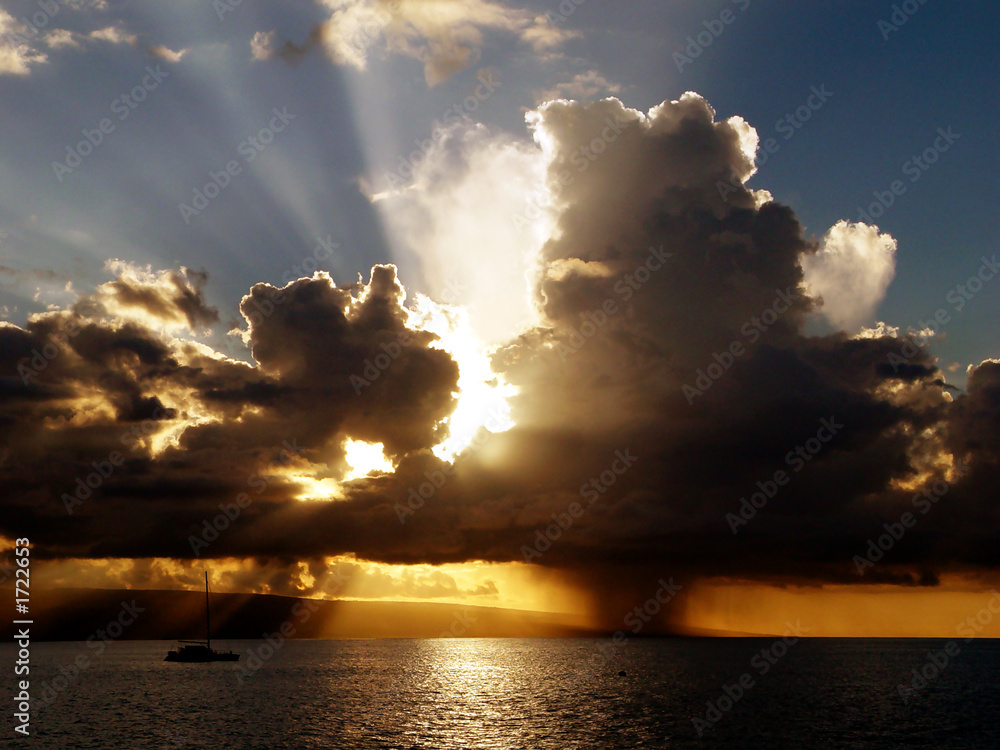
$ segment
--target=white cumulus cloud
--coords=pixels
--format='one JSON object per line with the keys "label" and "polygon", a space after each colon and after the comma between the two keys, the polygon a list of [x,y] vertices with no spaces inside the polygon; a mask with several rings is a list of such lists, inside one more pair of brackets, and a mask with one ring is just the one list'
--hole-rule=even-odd
{"label": "white cumulus cloud", "polygon": [[806,283],[814,297],[822,298],[821,314],[832,324],[844,330],[851,331],[871,320],[883,299],[895,273],[896,240],[888,233],[879,233],[878,227],[841,220],[828,231],[816,253],[803,255],[801,261]]}

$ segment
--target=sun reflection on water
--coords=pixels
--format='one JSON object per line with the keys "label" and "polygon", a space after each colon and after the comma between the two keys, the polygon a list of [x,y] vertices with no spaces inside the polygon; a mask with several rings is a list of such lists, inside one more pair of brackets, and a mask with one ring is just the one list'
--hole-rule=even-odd
{"label": "sun reflection on water", "polygon": [[422,671],[415,687],[425,698],[414,707],[416,715],[410,715],[415,736],[448,736],[447,747],[488,747],[503,750],[525,747],[523,735],[524,717],[536,711],[530,685],[523,684],[527,674],[511,642],[474,638],[440,638],[414,642],[419,652],[414,660]]}

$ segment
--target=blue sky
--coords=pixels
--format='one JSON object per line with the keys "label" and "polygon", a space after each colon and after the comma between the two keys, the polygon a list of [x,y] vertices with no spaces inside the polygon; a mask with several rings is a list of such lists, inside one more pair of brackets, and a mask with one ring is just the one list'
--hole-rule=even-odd
{"label": "blue sky", "polygon": [[[925,2],[896,32],[879,29],[893,14],[893,3],[635,2],[584,2],[554,24],[568,38],[540,52],[507,30],[485,27],[469,64],[431,87],[421,61],[374,42],[364,71],[314,50],[294,64],[252,58],[251,39],[260,31],[302,45],[314,25],[330,17],[330,8],[311,2],[243,3],[226,9],[184,0],[173,3],[62,3],[41,31],[67,29],[76,41],[58,46],[34,44],[47,60],[27,63],[27,74],[1,74],[0,185],[0,266],[49,274],[48,280],[9,274],[1,280],[0,303],[13,323],[68,296],[54,293],[69,280],[79,292],[108,279],[105,260],[114,257],[163,269],[183,265],[209,271],[208,299],[220,309],[224,324],[235,318],[238,299],[256,281],[274,281],[311,254],[315,236],[332,236],[340,252],[322,265],[339,281],[351,280],[377,262],[399,262],[409,289],[421,292],[422,268],[385,231],[378,209],[366,198],[361,181],[377,181],[434,128],[434,122],[474,90],[480,70],[492,70],[502,85],[470,117],[528,143],[523,111],[538,104],[538,95],[592,71],[590,98],[613,94],[640,111],[693,89],[704,96],[723,118],[739,114],[757,129],[761,141],[774,136],[780,146],[749,183],[793,207],[810,234],[820,236],[839,219],[853,219],[900,175],[905,161],[934,143],[937,129],[951,127],[961,137],[876,223],[897,240],[896,274],[876,317],[905,330],[944,305],[947,292],[973,274],[998,245],[991,208],[1000,197],[995,129],[998,113],[994,32],[1000,11],[989,3]],[[954,320],[934,347],[943,365],[976,363],[995,352],[1000,295],[989,285]],[[274,107],[284,107],[296,118],[188,225],[177,208],[231,159],[244,160],[237,147],[269,122]],[[51,165],[107,116],[116,130],[59,183]],[[805,103],[814,85],[834,93],[787,141],[775,123]],[[158,65],[168,76],[120,122],[111,106]],[[732,21],[681,71],[674,57],[725,13]],[[15,20],[39,11],[35,4],[6,2],[4,7]],[[535,14],[560,13],[557,3],[518,4]],[[108,27],[120,30],[118,42],[85,36]],[[174,62],[149,51],[158,46],[184,54]]]}

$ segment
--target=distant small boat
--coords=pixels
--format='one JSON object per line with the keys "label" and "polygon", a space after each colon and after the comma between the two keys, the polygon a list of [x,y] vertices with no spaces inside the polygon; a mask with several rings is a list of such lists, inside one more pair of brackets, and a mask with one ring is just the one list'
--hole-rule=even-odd
{"label": "distant small boat", "polygon": [[210,633],[210,615],[208,579],[206,570],[205,575],[206,599],[206,639],[202,641],[178,641],[179,647],[169,651],[164,660],[172,662],[199,663],[225,661],[238,661],[240,655],[231,651],[226,652],[216,651],[211,648]]}

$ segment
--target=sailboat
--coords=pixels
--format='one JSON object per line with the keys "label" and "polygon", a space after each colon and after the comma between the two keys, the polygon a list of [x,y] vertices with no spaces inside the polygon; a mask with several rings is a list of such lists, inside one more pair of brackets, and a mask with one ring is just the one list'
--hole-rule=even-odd
{"label": "sailboat", "polygon": [[231,651],[225,652],[217,651],[211,648],[210,633],[210,616],[208,578],[206,570],[205,575],[206,601],[206,639],[202,641],[178,641],[178,648],[171,649],[163,661],[194,663],[226,661],[236,661],[240,658],[238,654]]}

